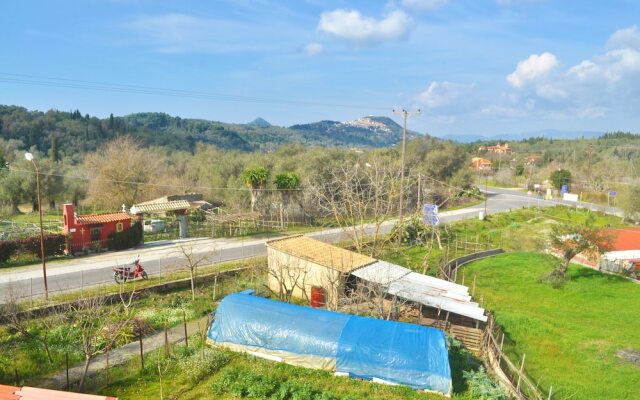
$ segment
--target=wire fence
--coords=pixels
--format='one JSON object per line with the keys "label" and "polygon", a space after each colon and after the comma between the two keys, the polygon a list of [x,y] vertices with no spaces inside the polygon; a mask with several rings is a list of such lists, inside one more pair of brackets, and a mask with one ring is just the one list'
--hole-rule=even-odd
{"label": "wire fence", "polygon": [[[67,292],[79,292],[82,297],[85,291],[90,291],[94,296],[96,291],[106,290],[115,283],[113,268],[124,266],[133,261],[136,255],[128,254],[109,253],[109,260],[95,260],[91,269],[86,269],[86,264],[91,264],[91,261],[78,263],[78,271],[69,271],[66,265],[63,272],[49,266],[47,279],[48,285],[48,292],[50,299]],[[203,266],[223,263],[266,255],[266,248],[262,242],[239,241],[232,246],[216,251],[213,244],[196,242],[184,243],[184,250],[198,258],[204,257]],[[0,302],[5,302],[10,299],[24,301],[32,304],[44,300],[44,280],[42,272],[33,270],[29,272],[30,277],[23,277],[22,279],[5,282],[0,281]],[[165,278],[169,275],[188,271],[186,256],[179,245],[168,249],[159,251],[152,259],[145,260],[143,253],[140,262],[150,279],[160,279]],[[127,285],[132,283],[128,280]]]}

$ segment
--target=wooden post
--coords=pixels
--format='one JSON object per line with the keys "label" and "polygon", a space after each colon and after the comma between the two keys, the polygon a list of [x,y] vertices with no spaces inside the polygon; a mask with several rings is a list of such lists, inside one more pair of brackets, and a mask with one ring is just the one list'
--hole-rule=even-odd
{"label": "wooden post", "polygon": [[20,386],[19,374],[18,373],[17,367],[14,367],[14,371],[15,377],[14,376],[15,382],[15,386]]}
{"label": "wooden post", "polygon": [[422,313],[422,304],[420,304],[418,314],[417,320],[417,324],[420,324],[421,323]]}
{"label": "wooden post", "polygon": [[462,276],[461,285],[464,285],[465,280],[465,276],[464,269],[462,271]]}
{"label": "wooden post", "polygon": [[185,343],[185,347],[188,347],[188,336],[187,332],[186,315],[184,309],[183,311],[183,319],[184,331]]}
{"label": "wooden post", "polygon": [[527,354],[523,354],[523,358],[522,359],[520,368],[518,376],[517,384],[516,388],[518,392],[520,388],[520,386],[521,378],[523,374],[526,355]]}
{"label": "wooden post", "polygon": [[65,355],[66,374],[66,388],[67,392],[70,388],[69,377],[69,361],[68,352],[66,352]]}
{"label": "wooden post", "polygon": [[165,319],[164,324],[164,338],[165,356],[168,357],[169,357],[170,354],[169,349],[169,345],[167,327],[167,322]]}
{"label": "wooden post", "polygon": [[472,297],[475,297],[476,281],[477,275],[474,275],[473,285],[472,292]]}
{"label": "wooden post", "polygon": [[139,332],[139,343],[140,351],[141,365],[141,369],[144,369],[144,357],[143,348],[142,333],[142,329],[140,329]]}
{"label": "wooden post", "polygon": [[553,396],[553,386],[550,386],[548,398],[548,400],[551,400]]}
{"label": "wooden post", "polygon": [[217,288],[218,274],[216,274],[214,278],[213,298],[214,303],[216,301],[217,293]]}
{"label": "wooden post", "polygon": [[106,366],[105,371],[106,375],[105,376],[106,384],[105,386],[109,387],[109,382],[110,378],[109,373],[109,361],[110,349],[110,345],[109,341],[107,341],[106,356]]}

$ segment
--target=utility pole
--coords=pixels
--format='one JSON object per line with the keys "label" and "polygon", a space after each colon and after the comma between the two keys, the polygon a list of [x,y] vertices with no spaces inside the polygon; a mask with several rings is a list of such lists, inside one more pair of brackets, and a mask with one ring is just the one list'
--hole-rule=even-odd
{"label": "utility pole", "polygon": [[35,170],[36,174],[36,179],[37,195],[39,215],[40,231],[40,244],[42,265],[44,286],[45,294],[45,300],[48,300],[48,287],[46,270],[46,266],[44,246],[43,219],[41,195],[39,172],[38,168],[31,153],[27,151],[24,158],[31,162]]}
{"label": "utility pole", "polygon": [[393,114],[398,115],[403,115],[403,121],[404,119],[403,128],[402,144],[401,157],[401,166],[400,189],[399,221],[398,238],[397,238],[399,245],[402,241],[403,231],[403,224],[404,202],[404,180],[405,160],[406,140],[407,120],[409,115],[419,115],[421,112],[419,108],[417,111],[410,112],[404,109],[400,111],[393,110]]}

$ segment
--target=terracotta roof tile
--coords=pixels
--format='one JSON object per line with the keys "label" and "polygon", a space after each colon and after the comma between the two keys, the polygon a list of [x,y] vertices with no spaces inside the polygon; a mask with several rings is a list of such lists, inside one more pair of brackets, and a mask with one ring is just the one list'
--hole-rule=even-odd
{"label": "terracotta roof tile", "polygon": [[267,247],[278,250],[296,257],[310,261],[320,265],[344,272],[349,272],[361,267],[371,264],[377,261],[376,259],[313,239],[305,236],[295,236],[286,238],[274,240],[267,242]]}
{"label": "terracotta roof tile", "polygon": [[131,210],[135,210],[135,213],[147,213],[173,211],[191,209],[191,203],[186,200],[177,200],[175,201],[170,201],[162,203],[156,203],[138,204],[133,206]]}
{"label": "terracotta roof tile", "polygon": [[100,214],[82,215],[77,216],[77,224],[85,225],[88,224],[96,224],[101,223],[116,222],[131,219],[130,214],[123,212],[116,213]]}
{"label": "terracotta roof tile", "polygon": [[636,250],[640,250],[640,228],[626,228],[622,229],[616,229],[606,230],[613,235],[613,245],[611,250],[613,251]]}
{"label": "terracotta roof tile", "polygon": [[29,387],[16,387],[0,385],[0,400],[117,400],[117,398],[97,395],[84,394],[45,389]]}

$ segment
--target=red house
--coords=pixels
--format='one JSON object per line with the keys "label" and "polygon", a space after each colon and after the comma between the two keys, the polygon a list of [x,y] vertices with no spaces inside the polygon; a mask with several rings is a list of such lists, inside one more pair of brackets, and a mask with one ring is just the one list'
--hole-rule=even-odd
{"label": "red house", "polygon": [[63,233],[71,237],[70,241],[71,247],[71,252],[94,248],[96,245],[106,249],[108,242],[108,237],[113,233],[120,232],[131,227],[131,218],[129,214],[125,212],[121,212],[104,214],[82,215],[79,216],[75,214],[73,204],[64,204],[63,209]]}

